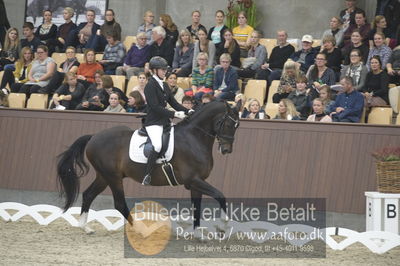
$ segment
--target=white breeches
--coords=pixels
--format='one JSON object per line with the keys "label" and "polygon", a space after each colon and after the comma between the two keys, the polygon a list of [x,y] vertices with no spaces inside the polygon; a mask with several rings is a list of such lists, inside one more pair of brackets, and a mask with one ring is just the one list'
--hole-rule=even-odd
{"label": "white breeches", "polygon": [[155,151],[158,153],[161,151],[162,146],[162,142],[163,126],[161,125],[153,125],[145,127],[149,137],[151,141]]}

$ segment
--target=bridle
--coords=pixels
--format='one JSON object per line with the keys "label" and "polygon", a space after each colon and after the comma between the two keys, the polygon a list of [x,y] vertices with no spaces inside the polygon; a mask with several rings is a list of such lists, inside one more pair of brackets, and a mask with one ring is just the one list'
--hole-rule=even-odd
{"label": "bridle", "polygon": [[215,133],[213,134],[211,134],[207,132],[203,129],[199,127],[195,127],[198,129],[206,135],[212,138],[217,138],[217,139],[220,145],[221,144],[221,140],[224,140],[231,144],[233,143],[234,139],[234,137],[232,136],[225,135],[221,133],[226,121],[230,120],[235,123],[234,128],[235,126],[235,129],[239,127],[239,120],[235,120],[231,115],[229,115],[227,111],[217,122],[216,124],[218,127]]}

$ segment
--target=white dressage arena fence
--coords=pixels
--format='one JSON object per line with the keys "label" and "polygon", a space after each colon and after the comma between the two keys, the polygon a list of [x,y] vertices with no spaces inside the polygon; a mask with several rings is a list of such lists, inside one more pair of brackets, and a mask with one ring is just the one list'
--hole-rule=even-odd
{"label": "white dressage arena fence", "polygon": [[[392,232],[376,231],[358,232],[344,228],[334,227],[329,227],[321,230],[325,230],[325,242],[332,250],[344,250],[348,247],[356,243],[361,243],[372,252],[382,254],[400,245],[400,236]],[[80,215],[81,207],[75,207],[68,209],[65,213],[59,208],[55,206],[42,204],[38,205],[28,206],[20,203],[10,202],[0,203],[0,216],[3,220],[14,222],[25,216],[30,216],[39,224],[45,226],[61,218],[68,222],[72,227],[79,227],[79,221],[73,215]],[[101,211],[89,210],[88,222],[97,221],[109,231],[123,228],[125,221],[123,216],[116,210],[99,210]],[[279,231],[284,226],[290,230],[295,231],[299,229],[306,231],[313,231],[314,227],[303,225],[288,225],[278,226],[271,223],[258,221],[254,222],[240,223],[233,221],[229,221],[228,226],[237,231],[245,231],[247,232],[261,229],[271,231]],[[212,222],[206,221],[208,231],[216,230],[222,221]],[[336,241],[331,237],[335,235],[347,238],[339,242]],[[41,213],[49,214],[44,217]],[[117,220],[113,223],[109,219]],[[9,211],[13,211],[11,215]],[[186,229],[191,231],[191,228]]]}

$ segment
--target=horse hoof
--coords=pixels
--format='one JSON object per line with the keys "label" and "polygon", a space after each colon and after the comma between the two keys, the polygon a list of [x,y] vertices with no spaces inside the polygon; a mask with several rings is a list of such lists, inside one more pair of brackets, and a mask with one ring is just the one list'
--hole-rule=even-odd
{"label": "horse hoof", "polygon": [[83,228],[85,232],[87,235],[91,235],[95,233],[95,231],[89,227],[85,227]]}

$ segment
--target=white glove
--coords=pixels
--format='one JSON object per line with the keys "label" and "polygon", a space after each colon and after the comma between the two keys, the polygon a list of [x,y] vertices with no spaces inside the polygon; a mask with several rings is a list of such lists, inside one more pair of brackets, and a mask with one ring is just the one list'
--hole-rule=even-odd
{"label": "white glove", "polygon": [[186,116],[184,112],[183,111],[179,111],[174,113],[174,117],[181,119],[184,119]]}
{"label": "white glove", "polygon": [[195,111],[192,109],[191,108],[188,112],[189,115],[193,114]]}

